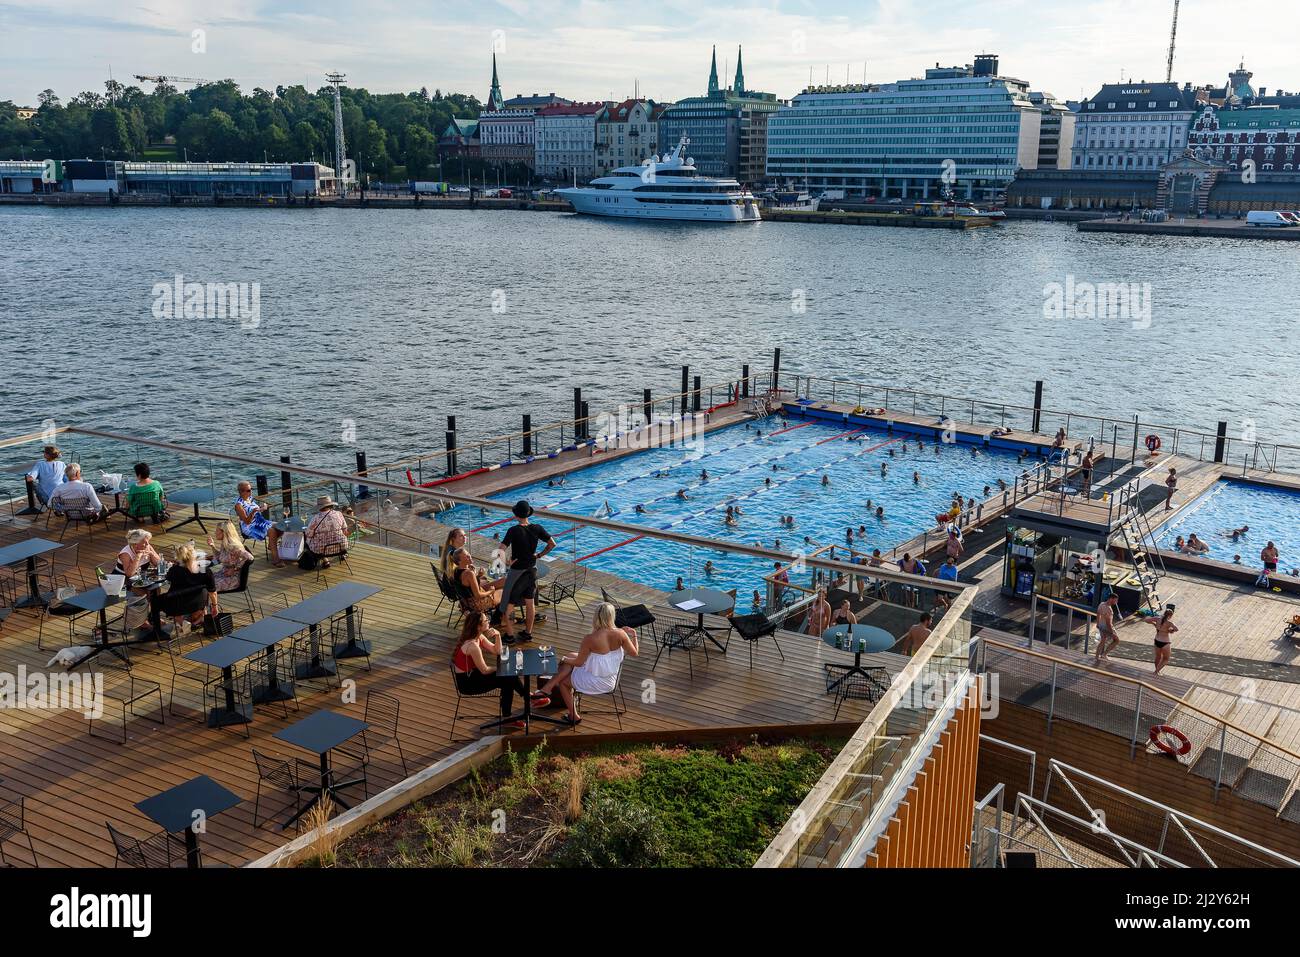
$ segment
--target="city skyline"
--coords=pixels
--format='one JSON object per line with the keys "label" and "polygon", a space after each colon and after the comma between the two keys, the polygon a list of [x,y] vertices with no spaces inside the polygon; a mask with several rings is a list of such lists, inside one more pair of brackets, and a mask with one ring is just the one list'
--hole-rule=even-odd
{"label": "city skyline", "polygon": [[[102,91],[109,76],[132,85],[136,73],[236,80],[244,90],[302,83],[315,90],[333,68],[372,92],[405,92],[424,88],[486,96],[495,48],[505,97],[552,92],[576,100],[622,99],[638,88],[641,96],[667,102],[702,93],[715,44],[720,72],[728,77],[743,44],[748,84],[787,99],[812,82],[887,82],[921,75],[927,66],[969,63],[980,52],[1000,54],[1003,72],[1066,100],[1089,96],[1105,81],[1163,80],[1172,2],[1151,2],[1138,9],[1120,0],[1032,3],[1028,0],[883,0],[855,5],[840,1],[735,3],[701,9],[673,0],[655,3],[494,0],[467,14],[435,3],[413,13],[388,2],[370,3],[363,18],[338,0],[323,0],[308,9],[294,0],[240,0],[215,18],[204,5],[188,0],[160,0],[120,10],[86,0],[37,0],[23,7],[0,3],[0,98],[33,106],[41,89],[52,88],[64,101],[85,90]],[[1299,87],[1286,37],[1300,26],[1300,10],[1276,0],[1241,0],[1227,19],[1209,3],[1183,2],[1173,79],[1180,83],[1218,83],[1242,59],[1268,89]]]}

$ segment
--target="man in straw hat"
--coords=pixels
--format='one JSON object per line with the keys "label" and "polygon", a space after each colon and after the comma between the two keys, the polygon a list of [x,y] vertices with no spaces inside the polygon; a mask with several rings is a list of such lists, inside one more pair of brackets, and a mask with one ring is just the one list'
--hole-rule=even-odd
{"label": "man in straw hat", "polygon": [[310,520],[305,531],[306,553],[300,563],[306,568],[330,567],[330,560],[322,556],[326,553],[337,554],[342,550],[346,550],[348,530],[345,516],[337,509],[337,505],[328,494],[317,497],[317,514]]}

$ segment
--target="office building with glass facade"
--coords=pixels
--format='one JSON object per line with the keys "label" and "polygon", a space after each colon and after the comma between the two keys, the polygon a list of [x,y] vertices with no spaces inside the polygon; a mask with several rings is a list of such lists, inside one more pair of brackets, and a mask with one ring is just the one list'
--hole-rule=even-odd
{"label": "office building with glass facade", "polygon": [[981,55],[972,66],[929,69],[924,78],[891,83],[809,87],[771,117],[767,132],[767,178],[802,185],[812,190],[843,189],[847,199],[939,200],[949,188],[955,198],[991,201],[1000,199],[1019,168],[1036,169],[1040,150],[1041,111],[1024,81],[998,75],[998,58]]}

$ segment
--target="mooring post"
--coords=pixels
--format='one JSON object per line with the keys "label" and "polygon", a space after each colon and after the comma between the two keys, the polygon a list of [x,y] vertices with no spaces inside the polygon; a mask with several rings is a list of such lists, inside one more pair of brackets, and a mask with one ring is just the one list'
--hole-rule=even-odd
{"label": "mooring post", "polygon": [[1217,431],[1214,456],[1214,463],[1223,463],[1225,459],[1227,428],[1228,423],[1225,421],[1219,421],[1217,427]]}
{"label": "mooring post", "polygon": [[524,414],[522,417],[522,430],[523,434],[522,439],[523,446],[522,450],[522,454],[527,457],[532,455],[532,441],[531,418],[531,414]]}
{"label": "mooring post", "polygon": [[742,374],[741,393],[742,397],[747,398],[750,396],[750,368],[748,364],[742,365]]}
{"label": "mooring post", "polygon": [[[292,514],[292,476],[290,472],[286,470],[282,470],[280,474],[280,484],[282,492],[282,504],[287,513]],[[291,459],[289,455],[280,455],[280,461],[284,464],[290,464]]]}
{"label": "mooring post", "polygon": [[779,386],[780,363],[781,355],[781,350],[778,346],[774,351],[772,378],[771,389],[776,390]]}
{"label": "mooring post", "polygon": [[[357,471],[358,477],[365,477],[367,474],[367,460],[365,451],[357,451],[355,454]],[[357,497],[360,499],[365,499],[369,497],[369,490],[367,486],[363,484],[358,484]]]}
{"label": "mooring post", "polygon": [[1035,383],[1035,389],[1031,432],[1035,434],[1040,432],[1043,391],[1043,380],[1037,380]]}
{"label": "mooring post", "polygon": [[574,394],[573,416],[574,424],[574,436],[575,442],[583,438],[582,416],[582,408],[581,387],[574,387]]}
{"label": "mooring post", "polygon": [[693,379],[693,384],[692,411],[697,412],[701,411],[701,377],[697,374]]}
{"label": "mooring post", "polygon": [[268,495],[269,489],[269,485],[267,476],[263,474],[257,474],[255,477],[256,489],[256,493],[259,498],[264,498]]}
{"label": "mooring post", "polygon": [[650,424],[653,420],[653,406],[651,394],[651,390],[647,388],[643,390],[643,412],[646,424]]}
{"label": "mooring post", "polygon": [[689,379],[689,366],[684,364],[681,368],[681,381],[680,410],[683,416],[687,413],[688,409]]}
{"label": "mooring post", "polygon": [[450,476],[456,474],[457,470],[456,439],[456,416],[448,415],[447,420],[447,427],[445,435],[446,461],[446,474]]}
{"label": "mooring post", "polygon": [[586,400],[582,401],[580,410],[582,422],[582,430],[584,439],[591,439],[589,415],[589,406]]}

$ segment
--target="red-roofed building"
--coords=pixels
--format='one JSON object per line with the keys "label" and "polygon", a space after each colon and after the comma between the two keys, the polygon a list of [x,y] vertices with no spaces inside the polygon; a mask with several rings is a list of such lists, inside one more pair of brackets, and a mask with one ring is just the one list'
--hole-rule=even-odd
{"label": "red-roofed building", "polygon": [[535,168],[538,175],[545,178],[566,183],[591,180],[596,174],[596,132],[598,124],[608,107],[604,102],[551,105],[538,110],[535,119]]}

